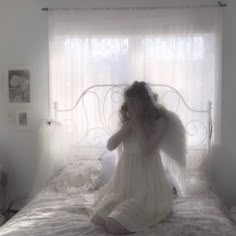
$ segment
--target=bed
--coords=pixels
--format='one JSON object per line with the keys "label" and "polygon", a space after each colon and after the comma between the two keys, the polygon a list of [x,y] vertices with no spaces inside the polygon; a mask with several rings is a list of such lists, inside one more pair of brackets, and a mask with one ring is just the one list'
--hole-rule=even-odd
{"label": "bed", "polygon": [[[84,200],[82,195],[77,194],[71,195],[59,193],[50,188],[46,188],[30,203],[0,229],[0,235],[9,236],[24,236],[28,235],[33,236],[50,236],[54,235],[61,236],[74,236],[78,235],[101,236],[107,235],[102,227],[92,225],[89,220],[85,211],[80,208]],[[197,196],[193,196],[184,198],[176,198],[174,206],[174,211],[172,216],[164,222],[155,226],[155,227],[144,233],[135,234],[137,235],[154,236],[152,235],[171,236],[234,236],[236,233],[233,223],[228,219],[218,197],[212,193],[210,194],[201,194]]]}
{"label": "bed", "polygon": [[[104,147],[108,136],[114,131],[114,123],[117,122],[117,111],[121,101],[122,90],[127,85],[96,85],[85,90],[71,109],[62,109],[58,107],[57,103],[54,104],[55,112],[55,118],[64,121],[69,132],[73,147],[73,157],[69,164],[56,174],[56,175],[41,192],[10,220],[0,228],[0,236],[21,236],[25,235],[36,236],[44,235],[42,236],[53,235],[64,236],[87,235],[91,236],[108,235],[102,227],[91,224],[87,212],[85,208],[92,204],[98,187],[97,177],[102,175],[98,172],[101,168],[101,161],[105,156],[110,155]],[[133,235],[190,236],[230,236],[236,235],[236,228],[226,209],[219,198],[210,187],[203,188],[199,191],[188,195],[175,198],[173,212],[166,220],[142,233],[137,233]],[[152,85],[153,89],[157,89],[160,101],[178,114],[185,125],[188,143],[187,167],[190,172],[196,171],[204,160],[209,156],[212,138],[211,103],[209,102],[204,110],[197,110],[189,107],[180,92],[170,86],[162,85]],[[96,114],[97,117],[91,120],[88,118],[90,114]],[[77,141],[73,142],[74,134],[77,134]],[[80,121],[78,125],[74,119],[78,119],[79,115]],[[89,109],[85,108],[89,103]],[[67,115],[72,112],[74,115]],[[197,161],[191,161],[192,158]]]}

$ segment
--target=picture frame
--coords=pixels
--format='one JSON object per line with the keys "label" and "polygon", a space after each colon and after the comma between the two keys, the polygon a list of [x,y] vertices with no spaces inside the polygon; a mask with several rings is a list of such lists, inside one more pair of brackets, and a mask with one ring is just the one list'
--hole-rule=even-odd
{"label": "picture frame", "polygon": [[16,114],[16,124],[17,128],[22,129],[29,129],[30,125],[30,118],[29,111],[25,110],[19,110],[21,111],[17,111]]}
{"label": "picture frame", "polygon": [[19,67],[13,67],[8,69],[7,72],[7,86],[8,102],[11,104],[22,104],[22,105],[26,104],[30,104],[31,100],[31,91],[30,87],[31,81],[31,72],[29,67],[21,66],[17,66]]}

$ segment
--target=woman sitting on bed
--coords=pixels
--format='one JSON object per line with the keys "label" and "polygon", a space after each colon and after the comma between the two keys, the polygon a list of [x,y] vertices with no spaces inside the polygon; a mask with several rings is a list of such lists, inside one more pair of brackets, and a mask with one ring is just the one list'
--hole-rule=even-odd
{"label": "woman sitting on bed", "polygon": [[96,202],[94,214],[92,218],[93,223],[99,225],[104,225],[108,232],[114,234],[127,234],[144,230],[149,227],[165,219],[171,213],[172,207],[172,196],[163,167],[159,151],[159,144],[166,131],[167,125],[166,111],[162,108],[158,108],[156,105],[155,97],[151,90],[145,82],[135,82],[124,92],[125,102],[120,110],[122,126],[119,131],[108,140],[107,148],[111,151],[115,149],[122,143],[122,153],[120,157],[116,171],[111,181],[104,187],[100,191],[99,196]]}

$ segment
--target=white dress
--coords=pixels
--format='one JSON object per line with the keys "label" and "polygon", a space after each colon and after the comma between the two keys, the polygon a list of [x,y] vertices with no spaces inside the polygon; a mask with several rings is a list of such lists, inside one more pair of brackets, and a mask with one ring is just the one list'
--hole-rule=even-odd
{"label": "white dress", "polygon": [[[136,232],[145,230],[146,227],[149,227],[163,220],[171,213],[172,207],[172,194],[169,186],[167,180],[162,163],[160,154],[158,148],[151,155],[145,156],[140,155],[141,152],[135,134],[131,134],[123,143],[123,149],[114,175],[110,182],[99,191],[99,195],[95,204],[94,212],[99,216],[103,218],[110,217],[117,221],[124,227],[131,232]],[[159,119],[153,128],[153,134],[149,139],[159,138],[161,135],[163,124],[163,119]]]}

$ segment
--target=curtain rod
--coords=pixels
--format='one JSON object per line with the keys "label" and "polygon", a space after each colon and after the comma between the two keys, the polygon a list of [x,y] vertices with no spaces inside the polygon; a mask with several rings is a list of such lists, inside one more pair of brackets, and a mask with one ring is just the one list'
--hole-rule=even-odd
{"label": "curtain rod", "polygon": [[208,5],[190,6],[186,5],[180,6],[169,6],[145,7],[139,7],[115,8],[43,8],[40,10],[45,11],[64,10],[146,10],[163,9],[173,9],[190,8],[207,8],[222,7],[226,7],[229,5],[224,3],[223,4],[220,0],[217,4],[212,5]]}

